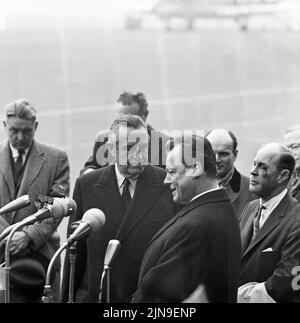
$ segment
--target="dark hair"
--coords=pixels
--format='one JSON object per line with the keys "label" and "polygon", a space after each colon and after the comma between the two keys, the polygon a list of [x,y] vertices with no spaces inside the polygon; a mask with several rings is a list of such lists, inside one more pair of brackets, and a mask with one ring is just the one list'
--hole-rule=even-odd
{"label": "dark hair", "polygon": [[[232,131],[225,129],[224,129],[228,134],[230,137],[232,141],[233,147],[233,151],[236,151],[237,150],[238,142],[236,137],[233,133]],[[206,137],[214,130],[216,129],[213,129],[209,131],[205,134],[205,138]]]}
{"label": "dark hair", "polygon": [[135,115],[120,115],[119,117],[112,122],[110,129],[110,135],[114,133],[116,136],[118,133],[118,129],[121,127],[119,126],[124,126],[129,127],[134,129],[145,128],[146,132],[147,131],[147,127],[143,120],[139,116]]}
{"label": "dark hair", "polygon": [[280,155],[277,162],[277,167],[279,171],[286,170],[290,171],[289,172],[289,178],[287,179],[290,179],[294,171],[295,167],[295,159],[292,154],[287,151],[285,151],[280,154]]}
{"label": "dark hair", "polygon": [[149,111],[148,110],[148,103],[146,99],[145,94],[139,92],[135,94],[126,91],[122,93],[117,100],[118,103],[120,103],[124,105],[130,105],[134,103],[136,103],[138,104],[140,109],[140,114],[138,115],[143,115],[147,116]]}
{"label": "dark hair", "polygon": [[[204,170],[207,177],[212,178],[216,178],[216,158],[212,148],[211,144],[207,138],[196,135],[183,136],[173,139],[169,140],[166,144],[170,152],[176,145],[181,145],[181,150],[182,148],[181,154],[182,158],[181,162],[187,167],[191,167],[194,163],[196,161],[203,163],[204,161]],[[187,148],[190,148],[192,153],[192,160],[187,159],[185,153]]]}

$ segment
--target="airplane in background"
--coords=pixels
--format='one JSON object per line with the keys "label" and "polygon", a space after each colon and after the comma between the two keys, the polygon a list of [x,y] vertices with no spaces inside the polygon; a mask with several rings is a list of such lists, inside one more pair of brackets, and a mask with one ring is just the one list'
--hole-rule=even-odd
{"label": "airplane in background", "polygon": [[[298,15],[296,18],[300,18],[298,1],[286,0],[160,0],[154,5],[152,9],[137,13],[133,13],[126,18],[125,27],[129,29],[138,29],[142,27],[143,21],[147,16],[155,17],[164,23],[167,29],[171,29],[172,20],[177,19],[184,20],[188,29],[193,29],[195,21],[198,19],[216,19],[221,20],[230,19],[236,22],[241,30],[248,30],[249,18],[256,17],[279,16],[283,14],[291,15],[295,19],[295,7]],[[299,29],[300,27],[300,19],[298,19],[299,23]],[[293,20],[294,25],[296,25]],[[298,29],[297,27],[293,29]]]}

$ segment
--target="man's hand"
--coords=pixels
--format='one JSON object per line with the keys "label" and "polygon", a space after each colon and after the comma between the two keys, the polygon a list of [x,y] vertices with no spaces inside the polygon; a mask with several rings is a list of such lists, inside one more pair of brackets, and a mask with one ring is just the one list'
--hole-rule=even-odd
{"label": "man's hand", "polygon": [[9,250],[12,255],[15,255],[25,251],[30,241],[30,239],[29,235],[22,231],[17,231],[13,236],[10,242]]}

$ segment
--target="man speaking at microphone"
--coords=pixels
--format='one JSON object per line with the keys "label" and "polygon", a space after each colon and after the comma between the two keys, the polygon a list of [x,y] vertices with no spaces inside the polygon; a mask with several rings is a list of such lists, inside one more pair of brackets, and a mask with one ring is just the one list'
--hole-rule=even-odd
{"label": "man speaking at microphone", "polygon": [[[76,181],[73,198],[77,204],[77,211],[76,216],[70,218],[70,223],[81,219],[84,213],[91,208],[98,208],[104,212],[106,219],[105,225],[99,233],[91,234],[88,239],[79,241],[74,283],[75,297],[75,302],[97,302],[99,297],[101,276],[103,268],[106,249],[110,240],[115,239],[120,241],[121,247],[112,267],[110,277],[111,286],[110,293],[110,301],[123,303],[130,302],[132,293],[136,290],[139,269],[143,254],[149,241],[159,228],[173,216],[175,209],[170,190],[163,182],[166,173],[165,170],[148,164],[148,137],[146,125],[140,117],[133,115],[121,115],[111,125],[109,136],[109,147],[115,159],[113,164],[82,176]],[[67,253],[65,260],[65,266],[62,287],[63,301],[68,300],[69,274],[69,258]],[[102,290],[102,295],[106,296],[106,290]],[[105,297],[102,301],[106,302]]]}
{"label": "man speaking at microphone", "polygon": [[[56,148],[40,143],[34,139],[38,124],[35,108],[25,100],[19,99],[5,106],[5,119],[3,123],[8,138],[0,147],[0,208],[23,195],[29,195],[36,194],[51,195],[57,185],[61,185],[67,195],[69,191],[69,165],[67,156],[65,152]],[[14,234],[10,244],[10,253],[12,261],[11,278],[11,302],[41,302],[43,283],[38,283],[45,273],[49,262],[60,243],[59,235],[56,230],[60,221],[49,220],[27,226]],[[38,210],[33,204],[16,211],[1,215],[0,228],[0,234],[7,226],[21,221]],[[56,277],[59,278],[59,265],[56,269]],[[0,257],[4,255],[2,246]],[[55,282],[59,284],[59,279]]]}
{"label": "man speaking at microphone", "polygon": [[225,191],[219,188],[216,176],[216,162],[214,153],[210,143],[207,139],[196,135],[186,136],[176,139],[167,155],[166,165],[167,175],[164,182],[171,187],[174,201],[185,205],[172,219],[159,230],[148,245],[141,266],[138,287],[133,297],[133,302],[144,303],[150,302],[167,303],[179,303],[186,299],[200,285],[206,290],[207,296],[206,302],[228,303],[236,302],[241,249],[239,226],[231,203]]}

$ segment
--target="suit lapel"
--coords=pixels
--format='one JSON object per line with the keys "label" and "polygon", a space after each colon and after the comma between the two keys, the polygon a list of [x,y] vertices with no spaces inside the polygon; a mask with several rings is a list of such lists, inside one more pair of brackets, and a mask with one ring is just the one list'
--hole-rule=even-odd
{"label": "suit lapel", "polygon": [[253,222],[254,218],[257,213],[259,209],[259,200],[257,200],[257,202],[252,211],[251,210],[248,216],[247,214],[247,219],[244,226],[241,229],[241,240],[242,250],[242,254],[244,254],[247,249],[249,245],[250,240],[252,236],[253,230]]}
{"label": "suit lapel", "polygon": [[283,199],[270,215],[256,236],[253,241],[251,241],[249,245],[244,254],[244,256],[258,244],[280,224],[281,220],[282,217],[285,216],[286,211],[288,206],[289,194],[287,193],[285,197]]}
{"label": "suit lapel", "polygon": [[163,183],[155,181],[155,179],[151,174],[153,175],[152,170],[152,166],[147,166],[143,172],[138,178],[134,196],[132,202],[127,211],[124,217],[117,234],[117,239],[121,240],[131,232],[140,221],[142,221],[146,214],[161,195],[165,187]]}
{"label": "suit lapel", "polygon": [[220,189],[220,190],[213,191],[199,197],[188,204],[184,207],[172,218],[163,226],[161,228],[153,237],[148,244],[147,247],[155,240],[160,236],[179,219],[183,217],[194,209],[200,207],[205,204],[210,203],[215,203],[215,202],[228,200],[229,201],[227,194],[226,194],[224,189]]}
{"label": "suit lapel", "polygon": [[20,184],[20,187],[17,194],[18,197],[28,192],[28,189],[39,173],[45,160],[44,157],[44,152],[41,146],[38,142],[34,141],[28,155],[26,164],[22,180]]}
{"label": "suit lapel", "polygon": [[16,195],[12,168],[11,164],[9,148],[9,144],[7,140],[1,147],[0,150],[0,171],[2,175],[7,183],[10,192],[11,200],[15,199],[15,193]]}
{"label": "suit lapel", "polygon": [[94,191],[95,189],[97,203],[100,209],[102,209],[106,214],[107,221],[111,221],[114,226],[119,227],[123,217],[124,209],[123,203],[119,192],[115,172],[112,165],[105,168],[97,183],[94,184]]}

